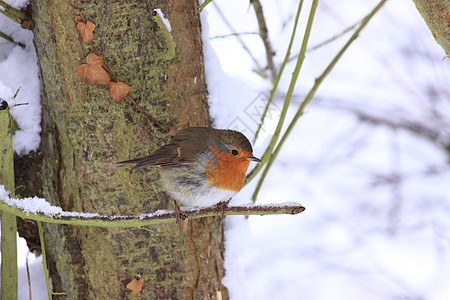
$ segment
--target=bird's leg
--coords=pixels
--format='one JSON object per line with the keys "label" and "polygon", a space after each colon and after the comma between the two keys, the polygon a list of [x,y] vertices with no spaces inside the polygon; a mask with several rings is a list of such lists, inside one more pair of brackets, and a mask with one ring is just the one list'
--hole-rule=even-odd
{"label": "bird's leg", "polygon": [[[176,200],[174,200],[175,210],[176,223],[179,224],[180,224],[181,220],[184,220],[188,217],[182,213],[180,208],[177,203]],[[163,192],[163,194],[167,202],[169,202],[169,197],[166,192]]]}
{"label": "bird's leg", "polygon": [[217,203],[216,205],[218,212],[220,208],[221,212],[221,217],[219,218],[223,219],[224,215],[224,207],[225,209],[228,205],[228,204],[231,200],[230,198],[230,200]]}
{"label": "bird's leg", "polygon": [[174,201],[175,209],[176,219],[176,223],[179,224],[181,220],[185,220],[186,218],[186,216],[181,213],[181,210],[175,200]]}

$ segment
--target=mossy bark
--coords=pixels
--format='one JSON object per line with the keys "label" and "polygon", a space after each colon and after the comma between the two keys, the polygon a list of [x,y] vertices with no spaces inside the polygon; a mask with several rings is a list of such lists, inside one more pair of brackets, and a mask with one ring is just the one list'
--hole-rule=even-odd
{"label": "mossy bark", "polygon": [[416,6],[426,23],[433,36],[436,40],[439,45],[443,48],[447,55],[450,55],[450,6],[448,0],[413,0]]}
{"label": "mossy bark", "polygon": [[[140,214],[162,209],[174,209],[161,193],[157,168],[131,173],[129,169],[113,167],[117,161],[146,155],[169,140],[169,134],[148,124],[146,116],[138,112],[127,99],[118,104],[112,103],[106,86],[83,84],[75,71],[94,47],[118,80],[131,86],[130,95],[144,110],[169,127],[179,126],[210,125],[205,87],[199,17],[196,1],[88,1],[76,2],[53,0],[32,1],[35,41],[42,77],[43,128],[42,139],[43,165],[41,171],[43,197],[64,209],[113,215]],[[128,282],[139,276],[145,279],[143,289],[139,294],[140,299],[190,299],[215,298],[218,293],[227,299],[227,290],[220,282],[224,274],[223,263],[223,226],[219,218],[207,218],[199,220],[186,220],[181,226],[170,224],[154,226],[143,229],[109,229],[45,224],[45,237],[54,290],[67,293],[62,299],[125,299],[132,292],[125,287]],[[158,25],[152,19],[152,10],[159,7],[171,23],[176,52],[172,60],[167,60],[167,41]],[[82,42],[75,23],[76,6],[85,17],[96,25],[92,44]]]}

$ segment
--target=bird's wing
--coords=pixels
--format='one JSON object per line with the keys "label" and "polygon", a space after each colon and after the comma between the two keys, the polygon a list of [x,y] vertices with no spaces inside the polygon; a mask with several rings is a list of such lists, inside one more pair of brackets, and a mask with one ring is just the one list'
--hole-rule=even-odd
{"label": "bird's wing", "polygon": [[149,166],[173,166],[189,164],[195,162],[196,155],[204,150],[205,146],[199,139],[198,136],[194,136],[182,133],[177,135],[172,141],[172,142],[163,146],[159,149],[155,151],[148,156],[144,157],[120,162],[115,165],[119,167],[129,165],[135,165],[131,170],[138,170],[143,169]]}

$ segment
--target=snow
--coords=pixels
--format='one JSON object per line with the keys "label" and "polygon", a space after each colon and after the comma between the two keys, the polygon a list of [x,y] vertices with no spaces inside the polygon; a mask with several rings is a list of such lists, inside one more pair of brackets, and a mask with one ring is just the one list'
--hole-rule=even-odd
{"label": "snow", "polygon": [[[41,126],[40,83],[39,84],[37,59],[34,46],[32,41],[33,35],[31,31],[22,29],[19,24],[14,22],[2,14],[0,14],[0,31],[13,38],[14,41],[24,44],[25,48],[20,47],[0,38],[0,98],[5,99],[12,108],[10,112],[19,128],[13,135],[13,148],[15,152],[20,155],[29,153],[36,150],[39,147]],[[14,1],[9,4],[15,7],[25,7],[26,1]],[[15,99],[12,98],[17,89],[22,87]],[[28,103],[28,105],[23,105],[14,107],[13,104]]]}
{"label": "snow", "polygon": [[81,217],[86,218],[99,217],[100,215],[96,213],[89,213],[67,212],[63,211],[59,206],[53,206],[44,199],[36,197],[16,198],[10,198],[9,196],[10,192],[5,189],[3,185],[0,185],[0,200],[12,207],[22,210],[27,214],[31,213],[36,214],[41,213],[47,216],[52,217],[56,216],[67,217]]}
{"label": "snow", "polygon": [[[28,5],[29,1],[30,0],[7,0],[9,1],[4,1],[8,4],[13,7],[17,9],[22,9],[26,7]],[[3,8],[2,6],[1,8]]]}
{"label": "snow", "polygon": [[[450,175],[447,152],[441,147],[450,141],[450,74],[445,52],[437,45],[411,0],[395,0],[387,3],[344,55],[326,80],[287,140],[268,175],[257,200],[261,205],[302,203],[307,211],[293,216],[226,216],[225,259],[226,275],[223,280],[233,299],[450,299],[450,220],[448,216],[450,205]],[[201,14],[205,64],[210,106],[215,127],[239,129],[252,140],[271,87],[270,81],[256,74],[255,59],[261,66],[265,66],[265,53],[259,35],[253,8],[245,1],[217,0],[208,4]],[[39,144],[41,109],[37,61],[31,33],[0,14],[0,30],[26,46],[24,49],[0,38],[0,97],[12,104],[26,102],[30,104],[12,108],[11,113],[20,128],[13,136],[14,151],[20,155],[36,151]],[[323,0],[319,4],[310,40],[309,48],[333,36],[362,18],[378,2],[352,0],[341,3]],[[277,65],[282,62],[292,29],[297,1],[276,1],[262,0]],[[315,80],[352,32],[329,44],[307,53],[286,120],[291,120],[302,100]],[[19,239],[19,299],[29,299],[24,257],[29,256],[33,299],[47,299],[41,259],[29,254],[23,239]],[[254,144],[254,155],[260,157],[266,147],[276,124],[294,65],[294,61],[287,65],[269,115],[259,138]],[[42,212],[52,216],[99,216],[75,212],[66,212],[40,198],[13,199],[1,185],[0,199],[31,213]],[[358,112],[400,124],[421,124],[434,135],[428,138],[407,130],[361,121]],[[231,205],[249,205],[259,175],[232,200]],[[298,53],[310,1],[305,2],[292,54]],[[234,36],[223,37],[231,32],[230,27],[241,33],[253,59]],[[170,25],[160,9],[156,11],[170,33]],[[24,7],[28,1],[8,1],[15,7]],[[16,100],[11,98],[20,86]]]}
{"label": "snow", "polygon": [[[64,211],[61,207],[52,205],[44,199],[37,197],[13,198],[9,197],[10,191],[7,191],[3,185],[0,185],[0,200],[8,205],[8,206],[19,209],[29,215],[29,213],[36,214],[42,214],[46,216],[59,218],[64,217],[72,217],[85,219],[94,218],[102,218],[107,217],[96,213],[90,213],[71,211]],[[164,210],[158,210],[154,212],[146,214],[142,214],[138,216],[127,215],[123,216],[107,216],[111,220],[130,218],[138,218],[143,219],[170,213],[170,211]],[[187,209],[183,207],[185,211]]]}

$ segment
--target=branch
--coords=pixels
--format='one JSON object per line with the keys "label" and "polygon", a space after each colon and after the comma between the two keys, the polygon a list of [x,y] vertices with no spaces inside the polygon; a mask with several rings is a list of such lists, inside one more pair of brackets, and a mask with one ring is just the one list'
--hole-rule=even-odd
{"label": "branch", "polygon": [[[1,267],[1,293],[0,298],[5,299],[17,299],[17,282],[18,278],[17,263],[17,251],[16,240],[17,224],[16,217],[12,214],[1,212],[1,258],[2,262]],[[0,182],[8,189],[14,191],[15,189],[13,160],[12,129],[12,122],[10,114],[10,108],[8,107],[0,111],[0,148],[2,151],[0,157]]]}
{"label": "branch", "polygon": [[21,12],[22,11],[16,9],[5,2],[4,1],[0,1],[0,6],[4,7],[2,8],[4,9],[0,9],[0,12],[12,20],[20,24],[26,19],[26,17],[25,13]]}
{"label": "branch", "polygon": [[[277,126],[267,147],[261,159],[262,162],[258,164],[250,173],[247,177],[246,182],[250,182],[258,173],[270,160],[277,141],[279,139],[284,122],[287,115],[287,112],[296,84],[305,56],[306,49],[310,35],[316,9],[318,4],[318,0],[313,0],[304,34],[299,56],[297,58],[297,62],[295,68],[293,72],[287,93],[284,101],[283,106]],[[259,184],[252,197],[254,203],[260,186]],[[301,8],[302,0],[299,5],[299,11]],[[290,41],[292,42],[293,35]]]}
{"label": "branch", "polygon": [[165,56],[167,60],[171,61],[174,58],[175,54],[175,42],[174,42],[170,32],[171,31],[170,26],[170,24],[168,20],[164,18],[162,11],[159,9],[154,9],[152,13],[152,19],[157,23],[165,38],[167,43],[168,51]]}
{"label": "branch", "polygon": [[[333,36],[306,50],[307,52],[316,50],[322,47],[327,45],[332,42],[340,38],[350,31],[357,27],[362,21],[361,19],[354,24],[346,28],[340,32]],[[296,57],[294,56],[292,59],[293,59]]]}
{"label": "branch", "polygon": [[340,109],[354,114],[360,121],[375,125],[385,126],[394,130],[399,129],[407,131],[420,137],[426,139],[433,144],[442,147],[449,157],[450,155],[450,141],[448,135],[443,131],[439,129],[446,128],[446,123],[436,126],[436,122],[421,123],[413,120],[408,120],[404,118],[398,118],[394,119],[382,116],[371,115],[371,114],[358,109],[342,106],[331,106],[335,109]]}
{"label": "branch", "polygon": [[25,48],[25,45],[22,43],[14,41],[15,40],[11,37],[2,32],[0,32],[0,37],[1,37],[12,43],[21,47],[21,48]]}
{"label": "branch", "polygon": [[[269,107],[271,104],[273,99],[282,75],[285,67],[290,58],[291,50],[294,40],[296,33],[299,18],[303,3],[303,0],[301,0],[299,3],[293,29],[291,34],[291,38],[287,49],[285,57],[279,69],[277,76],[274,81],[270,96],[263,113],[261,117],[260,122],[256,131],[254,138],[253,143],[255,143],[259,133],[261,129],[268,111]],[[272,139],[271,143],[275,143],[277,141]]]}
{"label": "branch", "polygon": [[[263,172],[252,197],[253,201],[256,201],[257,196],[266,176],[284,143],[295,125],[300,116],[302,116],[305,108],[311,101],[322,82],[328,75],[351,44],[352,44],[372,18],[381,8],[385,4],[387,0],[381,0],[368,15],[365,16],[357,30],[353,34],[342,48],[331,61],[321,75],[316,79],[314,84],[306,96],[293,118],[274,151],[269,154],[270,156],[265,159],[266,153],[262,156],[262,162],[267,164],[267,165]],[[260,163],[250,174],[248,180],[256,176],[257,173],[262,167]],[[292,97],[288,89],[287,97]],[[304,52],[301,52],[300,55],[304,56]],[[317,4],[317,1],[313,1],[313,3]]]}
{"label": "branch", "polygon": [[21,11],[16,9],[5,2],[1,0],[0,1],[0,6],[3,8],[0,8],[0,13],[4,14],[7,17],[16,22],[20,24],[22,28],[27,29],[31,29],[34,27],[34,23],[30,16],[29,16],[25,13]]}
{"label": "branch", "polygon": [[[83,226],[110,227],[138,227],[175,222],[176,220],[176,215],[175,211],[159,210],[153,213],[137,215],[113,216],[107,216],[91,213],[67,212],[56,206],[52,206],[47,202],[43,203],[49,207],[51,211],[59,210],[57,213],[45,214],[41,211],[27,212],[26,203],[36,199],[40,200],[42,205],[43,199],[36,198],[18,199],[7,198],[6,200],[0,199],[0,211],[26,219],[49,223],[74,225]],[[306,209],[299,204],[293,203],[282,203],[284,204],[256,205],[251,204],[239,206],[227,206],[219,207],[215,206],[201,209],[196,209],[182,210],[182,214],[187,218],[195,219],[214,216],[231,215],[263,215],[286,214],[294,215],[302,212]]]}
{"label": "branch", "polygon": [[52,300],[52,291],[50,283],[48,270],[47,265],[46,257],[45,244],[44,233],[42,225],[42,222],[38,221],[37,223],[38,227],[39,237],[40,242],[42,251],[42,261],[46,283],[47,291],[49,300]]}
{"label": "branch", "polygon": [[170,129],[163,125],[158,121],[151,115],[144,110],[140,105],[135,102],[133,98],[129,95],[127,95],[126,98],[134,105],[137,110],[143,114],[148,118],[147,121],[149,121],[152,126],[157,127],[168,132],[169,132]]}
{"label": "branch", "polygon": [[[255,65],[257,72],[260,76],[264,77],[263,71],[262,73],[263,68],[259,63],[257,59],[255,58],[250,50],[240,36],[241,35],[235,35],[237,40],[248,54],[249,56],[252,60]],[[213,4],[222,20],[224,23],[232,33],[236,33],[237,32],[230,23],[216,3],[217,2],[213,2]]]}
{"label": "branch", "polygon": [[271,76],[271,80],[274,81],[276,77],[277,73],[273,60],[274,52],[268,36],[268,31],[264,15],[262,6],[259,0],[252,0],[249,2],[253,5],[255,12],[259,28],[259,34],[263,42],[264,46],[266,50],[267,68],[269,69]]}
{"label": "branch", "polygon": [[445,139],[441,133],[438,128],[431,126],[427,126],[421,123],[399,118],[394,119],[382,116],[371,115],[371,114],[366,112],[359,109],[348,107],[335,107],[338,109],[342,109],[349,112],[354,114],[360,121],[365,122],[376,125],[383,125],[390,128],[395,129],[400,129],[408,131],[419,136],[421,136],[427,139],[433,143],[441,145],[445,147],[448,147],[448,142],[446,143]]}
{"label": "branch", "polygon": [[211,0],[207,0],[205,1],[200,5],[198,9],[200,13],[201,12],[202,12],[203,9],[211,2],[213,1]]}
{"label": "branch", "polygon": [[259,35],[259,33],[257,32],[239,32],[241,33],[234,32],[236,33],[232,33],[220,35],[210,37],[209,39],[212,40],[218,39],[231,37],[236,36],[253,35]]}

